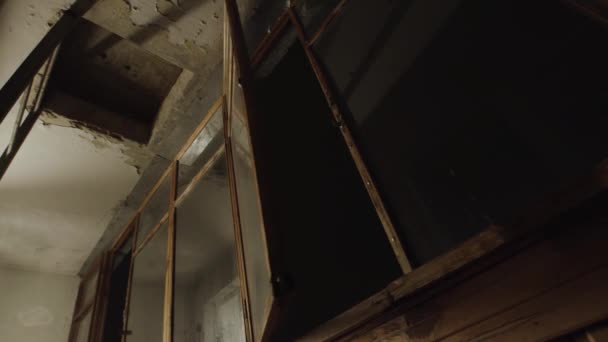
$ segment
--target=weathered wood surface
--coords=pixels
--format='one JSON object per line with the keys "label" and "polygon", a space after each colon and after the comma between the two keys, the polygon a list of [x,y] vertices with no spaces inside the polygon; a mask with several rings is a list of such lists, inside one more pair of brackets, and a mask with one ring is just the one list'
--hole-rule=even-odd
{"label": "weathered wood surface", "polygon": [[362,331],[344,339],[350,341],[503,341],[541,341],[561,336],[608,317],[608,297],[605,290],[608,286],[608,251],[605,247],[605,242],[608,238],[608,216],[599,206],[590,210],[585,210],[578,214],[576,220],[569,216],[555,226],[556,234],[532,246],[522,252],[425,302],[404,311],[389,321],[368,331]]}

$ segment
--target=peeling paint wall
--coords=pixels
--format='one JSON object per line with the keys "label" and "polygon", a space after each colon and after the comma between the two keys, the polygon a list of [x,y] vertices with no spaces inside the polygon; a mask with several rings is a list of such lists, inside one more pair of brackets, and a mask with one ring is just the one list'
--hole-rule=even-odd
{"label": "peeling paint wall", "polygon": [[74,276],[64,276],[20,271],[0,268],[0,340],[4,341],[25,342],[65,342],[68,338],[78,285],[78,278]]}

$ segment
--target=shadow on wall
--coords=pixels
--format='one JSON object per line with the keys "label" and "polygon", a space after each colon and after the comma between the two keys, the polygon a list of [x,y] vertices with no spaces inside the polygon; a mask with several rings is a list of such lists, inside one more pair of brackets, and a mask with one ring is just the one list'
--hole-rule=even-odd
{"label": "shadow on wall", "polygon": [[[147,25],[141,28],[137,32],[125,38],[139,45],[141,45],[153,36],[161,33],[164,29],[161,24],[167,20],[175,23],[189,11],[193,11],[203,5],[207,0],[192,0],[181,2],[179,7],[173,5],[163,13],[159,12],[156,18]],[[104,51],[110,48],[119,41],[118,36],[113,36],[105,39],[89,51],[90,55],[95,55]],[[164,0],[157,0],[158,3]]]}

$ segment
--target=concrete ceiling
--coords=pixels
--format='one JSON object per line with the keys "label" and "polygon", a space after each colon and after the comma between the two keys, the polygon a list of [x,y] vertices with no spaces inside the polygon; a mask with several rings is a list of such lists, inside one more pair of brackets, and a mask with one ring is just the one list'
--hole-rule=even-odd
{"label": "concrete ceiling", "polygon": [[[152,141],[146,146],[90,128],[77,121],[63,117],[61,112],[44,113],[33,129],[5,176],[0,182],[0,267],[4,267],[65,274],[77,274],[108,226],[115,222],[118,213],[133,213],[130,209],[139,203],[131,197],[135,184],[143,192],[157,179],[147,176],[149,168],[163,169],[164,160],[172,158],[169,152],[156,156],[172,132],[184,116],[190,124],[189,111],[194,103],[206,101],[205,82],[221,60],[222,1],[210,0],[170,2],[163,0],[100,0],[85,17],[92,22],[128,41],[133,45],[183,70],[162,104],[156,119]],[[4,85],[6,81],[73,0],[3,0],[0,4],[0,84]],[[11,134],[14,110],[0,127],[0,141],[3,149]],[[96,110],[83,108],[83,116],[92,115]],[[111,44],[108,49],[117,48]]]}
{"label": "concrete ceiling", "polygon": [[[129,165],[119,143],[101,140],[89,133],[74,128],[48,125],[38,122],[0,184],[0,266],[65,274],[76,274],[113,215],[113,208],[126,197],[138,178],[137,170]],[[0,134],[7,134],[3,129]]]}
{"label": "concrete ceiling", "polygon": [[[61,91],[62,101],[49,102],[50,96],[45,99],[45,110],[0,185],[0,266],[65,274],[82,273],[132,217],[143,198],[206,112],[221,93],[223,0],[99,0],[83,18],[108,32],[102,35],[113,37],[96,42],[91,65],[100,66],[99,56],[114,57],[131,48],[160,59],[181,71],[173,86],[162,102],[158,113],[150,113],[154,121],[149,141],[146,146],[123,137],[128,135],[108,128],[98,129],[100,116],[117,114],[95,101],[64,102],[67,91]],[[74,0],[0,0],[0,86],[4,83]],[[0,127],[0,143],[3,149],[10,136],[12,122],[9,117]],[[253,13],[256,1],[238,1],[243,13]],[[126,72],[136,71],[120,67],[123,78],[132,79]],[[122,64],[118,57],[112,68]],[[146,84],[145,77],[139,83]],[[75,94],[67,94],[73,100]]]}

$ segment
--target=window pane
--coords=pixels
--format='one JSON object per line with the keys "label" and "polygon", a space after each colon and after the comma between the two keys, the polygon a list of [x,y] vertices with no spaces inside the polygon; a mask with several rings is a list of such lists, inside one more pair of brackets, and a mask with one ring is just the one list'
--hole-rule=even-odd
{"label": "window pane", "polygon": [[149,242],[145,246],[143,250],[135,257],[131,290],[128,321],[128,330],[130,333],[127,337],[127,341],[132,342],[158,342],[162,341],[163,323],[163,309],[165,285],[166,257],[168,230],[168,225],[166,222]]}
{"label": "window pane", "polygon": [[244,321],[239,287],[233,223],[225,156],[221,156],[177,209],[175,298],[174,307],[174,335],[176,342],[185,341],[234,342],[245,341]]}
{"label": "window pane", "polygon": [[254,334],[257,340],[261,337],[269,311],[272,297],[271,278],[267,258],[266,242],[260,212],[260,205],[258,201],[257,190],[253,161],[253,157],[249,140],[249,134],[243,118],[244,114],[243,96],[240,87],[235,84],[234,90],[232,128],[232,142],[238,199],[246,265],[254,330]]}
{"label": "window pane", "polygon": [[75,324],[77,324],[76,336],[74,340],[76,342],[88,342],[89,332],[92,318],[92,314],[93,310],[89,310],[89,312]]}
{"label": "window pane", "polygon": [[597,29],[586,20],[558,2],[502,1],[446,1],[441,7],[431,1],[394,1],[388,6],[378,6],[375,1],[352,0],[315,47],[352,116],[354,132],[395,221],[398,230],[415,265],[420,265],[449,250],[492,224],[509,226],[528,210],[556,191],[588,173],[606,156],[605,110],[608,100],[602,87],[608,74],[605,62],[608,57],[608,50],[603,43],[607,37],[605,30]]}
{"label": "window pane", "polygon": [[[268,230],[276,233],[272,237],[280,242],[280,270],[273,270],[293,283],[293,291],[281,299],[281,306],[289,309],[282,310],[273,336],[279,341],[292,341],[322,322],[330,319],[385,288],[392,281],[403,275],[380,220],[342,135],[332,120],[330,108],[301,45],[297,42],[288,49],[283,58],[269,74],[256,82],[256,110],[252,130],[257,168],[263,192],[264,217]],[[286,128],[284,120],[286,112],[295,122]],[[298,84],[298,92],[293,92],[287,84]]]}
{"label": "window pane", "polygon": [[274,26],[278,19],[287,9],[287,2],[283,0],[263,0],[253,1],[237,0],[246,42],[250,55],[252,55],[273,26]]}
{"label": "window pane", "polygon": [[167,213],[170,199],[170,177],[165,177],[160,186],[142,212],[140,219],[137,237],[137,246],[140,246],[151,231],[161,220]]}
{"label": "window pane", "polygon": [[301,0],[296,5],[296,10],[303,25],[309,39],[313,38],[323,22],[331,13],[334,9],[339,4],[340,0],[325,0],[321,1],[313,0]]}
{"label": "window pane", "polygon": [[194,176],[212,157],[215,153],[223,144],[223,108],[221,107],[213,114],[210,120],[179,161],[178,194],[181,195]]}

